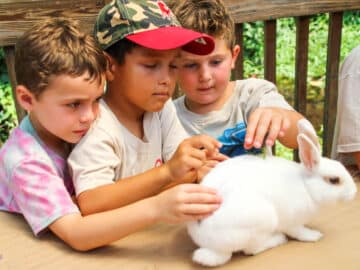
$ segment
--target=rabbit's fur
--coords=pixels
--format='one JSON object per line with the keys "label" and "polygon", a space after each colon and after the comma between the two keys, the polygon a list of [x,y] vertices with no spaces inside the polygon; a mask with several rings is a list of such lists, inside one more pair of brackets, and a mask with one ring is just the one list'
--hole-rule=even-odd
{"label": "rabbit's fur", "polygon": [[200,264],[208,266],[219,266],[230,260],[233,252],[242,251],[246,254],[255,254],[287,242],[287,236],[302,241],[316,241],[323,237],[321,233],[305,226],[318,210],[320,206],[336,202],[354,199],[356,192],[356,186],[352,178],[343,165],[337,161],[321,157],[320,148],[315,131],[308,120],[303,119],[298,122],[299,132],[298,137],[300,164],[295,162],[276,157],[268,156],[264,159],[260,157],[249,155],[244,155],[224,161],[215,167],[203,180],[201,184],[207,186],[215,188],[222,197],[223,201],[219,209],[210,216],[201,221],[188,223],[187,228],[192,239],[200,247],[193,253],[193,260]]}

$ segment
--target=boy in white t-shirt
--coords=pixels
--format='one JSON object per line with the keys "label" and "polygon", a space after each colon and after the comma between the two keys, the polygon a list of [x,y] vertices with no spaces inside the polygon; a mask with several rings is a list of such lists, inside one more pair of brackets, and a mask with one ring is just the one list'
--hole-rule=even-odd
{"label": "boy in white t-shirt", "polygon": [[265,144],[272,147],[277,139],[287,147],[297,148],[297,121],[303,117],[293,109],[278,92],[274,84],[265,80],[252,78],[244,80],[230,81],[231,71],[235,67],[235,62],[240,51],[240,47],[235,44],[234,22],[221,0],[192,0],[188,1],[171,1],[169,5],[183,26],[212,36],[215,41],[215,49],[211,54],[200,56],[185,51],[181,51],[181,62],[179,66],[179,78],[178,82],[181,90],[185,95],[174,101],[180,121],[190,135],[204,133],[220,140],[223,144],[222,152],[230,156],[242,154],[253,148],[258,150]]}
{"label": "boy in white t-shirt", "polygon": [[359,118],[360,108],[359,92],[360,86],[360,45],[353,49],[343,62],[339,74],[339,89],[336,125],[334,136],[332,151],[332,158],[340,160],[349,170],[352,175],[359,179],[360,171],[360,122]]}
{"label": "boy in white t-shirt", "polygon": [[210,159],[224,159],[218,150],[221,145],[217,140],[205,135],[189,138],[178,120],[174,106],[170,99],[174,90],[177,72],[177,61],[180,47],[195,54],[207,54],[213,50],[214,45],[211,37],[181,27],[172,13],[162,1],[122,1],[118,0],[110,3],[101,10],[95,24],[95,37],[105,52],[108,60],[107,81],[107,89],[100,105],[100,115],[91,129],[74,149],[68,160],[72,173],[79,206],[83,214],[88,214],[121,207],[154,195],[176,184],[196,182],[207,166],[202,166]]}

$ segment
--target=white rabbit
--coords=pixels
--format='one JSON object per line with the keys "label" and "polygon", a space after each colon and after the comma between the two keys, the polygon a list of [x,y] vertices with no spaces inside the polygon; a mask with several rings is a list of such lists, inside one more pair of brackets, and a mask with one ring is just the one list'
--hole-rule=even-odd
{"label": "white rabbit", "polygon": [[298,122],[299,133],[297,138],[301,163],[270,156],[264,158],[251,155],[245,155],[226,160],[215,167],[203,180],[201,184],[217,189],[223,200],[221,207],[210,216],[198,222],[189,222],[187,225],[188,233],[199,248],[193,252],[193,261],[206,266],[216,266],[221,265],[229,261],[233,252],[242,251],[246,254],[255,254],[287,242],[287,236],[302,241],[317,241],[323,236],[320,232],[303,226],[311,219],[321,206],[340,201],[352,200],[356,193],[356,186],[352,178],[343,165],[337,161],[322,157],[320,153],[320,147],[315,131],[309,121],[303,119]]}

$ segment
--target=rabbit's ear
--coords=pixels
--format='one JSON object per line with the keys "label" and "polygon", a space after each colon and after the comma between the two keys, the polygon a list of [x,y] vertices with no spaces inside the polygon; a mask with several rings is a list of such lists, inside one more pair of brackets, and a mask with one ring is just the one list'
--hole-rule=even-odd
{"label": "rabbit's ear", "polygon": [[320,144],[318,138],[318,137],[314,128],[310,122],[307,119],[303,118],[304,119],[300,119],[297,124],[298,126],[299,134],[305,134],[313,143],[320,152],[321,149]]}
{"label": "rabbit's ear", "polygon": [[321,155],[320,154],[320,150],[306,134],[300,134],[297,136],[297,140],[299,145],[299,156],[301,161],[304,165],[309,171],[312,171],[317,169],[319,165]]}

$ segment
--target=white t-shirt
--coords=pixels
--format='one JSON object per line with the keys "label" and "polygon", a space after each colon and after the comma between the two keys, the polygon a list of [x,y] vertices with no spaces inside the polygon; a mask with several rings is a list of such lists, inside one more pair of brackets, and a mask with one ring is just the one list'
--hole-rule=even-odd
{"label": "white t-shirt", "polygon": [[106,103],[102,100],[100,103],[100,115],[89,131],[73,150],[68,159],[69,166],[72,173],[75,189],[77,195],[86,190],[110,183],[119,179],[138,174],[160,165],[170,159],[180,143],[188,136],[178,120],[175,109],[172,102],[168,101],[159,113],[146,112],[143,119],[144,138],[140,139],[131,133],[126,127],[121,124]]}
{"label": "white t-shirt", "polygon": [[351,51],[351,53],[347,56],[340,69],[338,82],[339,86],[336,125],[334,135],[332,151],[332,158],[337,159],[346,165],[350,165],[357,164],[350,153],[360,151],[360,45]]}
{"label": "white t-shirt", "polygon": [[232,95],[220,110],[214,111],[204,114],[198,114],[190,111],[186,108],[184,95],[174,101],[179,118],[186,131],[191,135],[200,134],[207,134],[215,138],[217,138],[223,134],[224,130],[235,127],[238,124],[243,122],[246,126],[250,113],[258,107],[278,107],[291,110],[294,110],[286,101],[282,95],[278,93],[276,86],[271,82],[261,79],[249,78],[251,79],[239,80],[235,81],[235,87]]}

